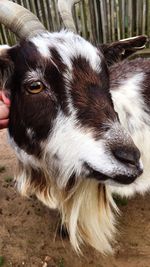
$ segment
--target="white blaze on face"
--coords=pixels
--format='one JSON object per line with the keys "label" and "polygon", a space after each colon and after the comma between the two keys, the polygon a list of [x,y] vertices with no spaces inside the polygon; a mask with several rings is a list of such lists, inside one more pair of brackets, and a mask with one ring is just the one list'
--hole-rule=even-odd
{"label": "white blaze on face", "polygon": [[68,68],[71,72],[72,68],[72,59],[80,57],[80,56],[86,59],[92,69],[98,73],[100,73],[101,69],[101,57],[103,57],[99,50],[87,41],[78,35],[71,32],[63,31],[59,32],[51,33],[45,33],[40,35],[36,37],[31,38],[31,42],[37,47],[37,49],[44,58],[50,60],[51,58],[50,48],[55,48],[58,52],[63,62]]}

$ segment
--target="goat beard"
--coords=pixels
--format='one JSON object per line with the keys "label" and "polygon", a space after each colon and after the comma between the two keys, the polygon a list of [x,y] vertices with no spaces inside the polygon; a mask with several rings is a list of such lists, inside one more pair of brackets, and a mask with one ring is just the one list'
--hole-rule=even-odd
{"label": "goat beard", "polygon": [[55,180],[43,171],[35,170],[29,167],[27,168],[20,163],[18,175],[16,177],[16,184],[20,193],[24,196],[36,195],[38,199],[51,209],[58,209],[60,213],[63,226],[67,229],[72,246],[78,254],[82,254],[80,246],[87,243],[103,254],[111,253],[113,252],[112,245],[114,242],[114,235],[116,231],[115,224],[115,213],[119,213],[108,186],[99,183],[93,179],[78,179],[71,189],[69,190],[65,188],[60,189]]}

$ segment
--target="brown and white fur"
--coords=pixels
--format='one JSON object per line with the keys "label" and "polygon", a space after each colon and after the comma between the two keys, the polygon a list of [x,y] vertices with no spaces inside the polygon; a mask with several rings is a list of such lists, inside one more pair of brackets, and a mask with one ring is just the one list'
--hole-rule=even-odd
{"label": "brown and white fur", "polygon": [[[26,196],[34,194],[46,205],[51,208],[58,209],[62,217],[62,223],[67,228],[71,243],[76,251],[80,252],[80,245],[86,242],[101,252],[106,253],[112,251],[111,243],[115,232],[115,220],[114,213],[118,211],[111,192],[117,192],[121,194],[130,195],[136,192],[143,192],[147,190],[150,183],[148,178],[149,168],[148,164],[149,154],[149,100],[150,60],[144,60],[125,61],[113,64],[122,58],[126,52],[132,52],[132,46],[142,46],[147,39],[144,37],[116,43],[110,47],[106,46],[95,47],[79,36],[71,32],[62,31],[58,33],[44,33],[23,41],[11,48],[1,46],[0,54],[1,86],[9,93],[11,100],[9,131],[9,141],[15,151],[19,161],[19,171],[16,177],[17,187],[21,194]],[[44,89],[39,93],[35,94],[29,93],[28,89],[34,81],[39,81],[44,85]],[[112,50],[114,55],[111,59]],[[144,172],[142,176],[143,168],[144,164]],[[142,162],[140,158],[141,153]]]}
{"label": "brown and white fur", "polygon": [[121,123],[132,137],[133,141],[139,149],[141,154],[141,159],[143,163],[143,173],[140,177],[135,180],[135,182],[127,186],[119,187],[112,187],[115,191],[122,195],[128,196],[132,195],[136,192],[143,194],[144,192],[149,190],[150,185],[150,181],[149,177],[150,173],[150,167],[149,163],[150,157],[150,141],[149,137],[150,131],[150,114],[149,116],[150,108],[150,60],[148,59],[137,58],[137,59],[129,61],[125,61],[118,63],[110,68],[110,88],[115,110],[118,114]]}

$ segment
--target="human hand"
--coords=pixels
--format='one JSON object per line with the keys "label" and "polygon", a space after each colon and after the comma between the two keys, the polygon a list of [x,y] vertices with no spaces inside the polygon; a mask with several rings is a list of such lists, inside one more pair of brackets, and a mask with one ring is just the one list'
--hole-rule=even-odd
{"label": "human hand", "polygon": [[10,101],[5,95],[3,91],[0,91],[0,129],[6,128],[8,126],[9,118],[9,113]]}

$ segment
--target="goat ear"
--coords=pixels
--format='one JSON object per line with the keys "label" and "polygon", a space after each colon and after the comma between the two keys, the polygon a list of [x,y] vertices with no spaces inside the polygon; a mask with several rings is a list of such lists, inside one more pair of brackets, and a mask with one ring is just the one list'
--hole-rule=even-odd
{"label": "goat ear", "polygon": [[6,89],[2,87],[4,86],[4,85],[7,80],[8,76],[9,72],[10,74],[10,69],[12,68],[13,64],[12,59],[11,61],[8,51],[12,48],[7,45],[0,45],[0,89]]}
{"label": "goat ear", "polygon": [[147,36],[139,36],[135,37],[129,38],[114,42],[115,43],[100,45],[99,47],[100,49],[103,53],[108,65],[109,66],[128,57],[137,51],[145,48],[145,45],[148,40]]}

